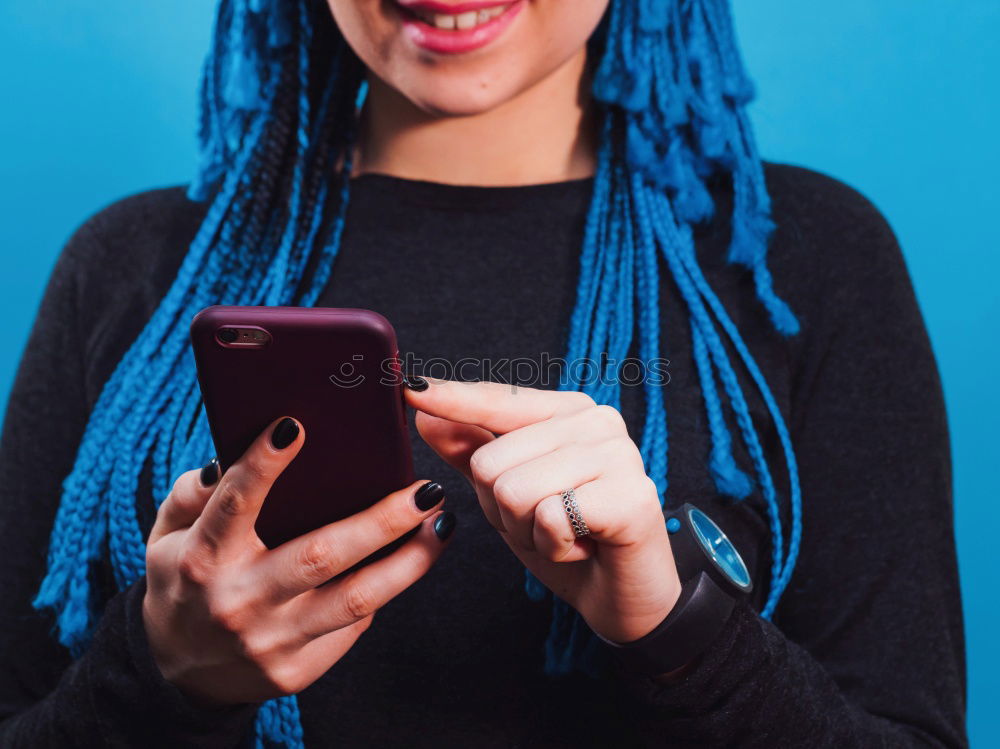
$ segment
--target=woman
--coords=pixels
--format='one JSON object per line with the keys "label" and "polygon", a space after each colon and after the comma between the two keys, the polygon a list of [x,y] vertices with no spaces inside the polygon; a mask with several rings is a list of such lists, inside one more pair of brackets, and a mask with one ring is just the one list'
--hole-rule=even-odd
{"label": "woman", "polygon": [[[187,194],[173,188],[131,197],[101,212],[76,233],[56,266],[11,398],[2,443],[2,704],[4,745],[232,746],[250,740],[288,746],[964,746],[964,670],[945,419],[935,364],[895,238],[873,206],[850,188],[811,171],[759,162],[744,109],[750,95],[722,0],[515,0],[511,2],[226,0],[221,4],[202,87],[202,170]],[[390,317],[413,364],[406,397],[417,411],[415,453],[420,481],[355,516],[268,551],[256,537],[252,522],[270,484],[309,438],[294,419],[280,419],[221,477],[212,456],[185,332],[193,312],[218,302],[368,307]],[[704,510],[729,533],[753,575],[754,593],[731,603],[698,648],[666,636],[689,602],[662,512],[687,502]],[[537,362],[550,353],[599,377],[500,385],[463,370],[421,378],[419,362]],[[413,528],[404,546],[356,574],[320,585]],[[625,361],[639,362],[642,378],[625,382]],[[520,381],[516,367],[493,379]]]}

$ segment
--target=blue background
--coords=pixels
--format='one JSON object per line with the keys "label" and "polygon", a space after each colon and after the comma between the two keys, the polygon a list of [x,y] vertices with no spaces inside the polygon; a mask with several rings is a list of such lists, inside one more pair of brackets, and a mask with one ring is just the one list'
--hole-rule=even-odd
{"label": "blue background", "polygon": [[[997,233],[1000,117],[1000,3],[994,0],[933,3],[922,0],[758,0],[740,1],[735,9],[747,63],[761,93],[752,111],[762,152],[768,159],[803,164],[843,179],[870,197],[889,218],[903,246],[941,367],[950,414],[954,455],[957,526],[969,649],[970,731],[974,746],[1000,746],[1000,724],[989,708],[1000,700],[1000,641],[994,631],[1000,611],[994,538],[1000,526],[996,474],[1000,458],[998,380],[1000,241]],[[0,316],[6,322],[5,345],[0,353],[0,400],[5,398],[48,273],[68,234],[87,216],[114,199],[139,190],[186,181],[194,165],[195,83],[209,32],[212,3],[199,0],[40,3],[35,0],[5,0],[0,6],[0,91],[4,114],[0,119],[0,227]]]}

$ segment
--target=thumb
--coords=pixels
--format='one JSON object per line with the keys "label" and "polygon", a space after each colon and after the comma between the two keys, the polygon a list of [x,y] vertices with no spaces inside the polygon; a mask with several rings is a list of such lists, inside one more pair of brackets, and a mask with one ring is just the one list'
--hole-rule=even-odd
{"label": "thumb", "polygon": [[221,473],[217,458],[213,459],[201,469],[188,471],[181,475],[175,482],[170,493],[158,509],[154,525],[147,540],[148,546],[160,538],[174,531],[189,527],[198,519],[213,493]]}
{"label": "thumb", "polygon": [[417,410],[415,420],[416,427],[421,437],[446,463],[463,473],[468,480],[472,482],[469,464],[472,454],[480,447],[495,439],[494,435],[487,430],[477,426],[455,422],[428,414]]}

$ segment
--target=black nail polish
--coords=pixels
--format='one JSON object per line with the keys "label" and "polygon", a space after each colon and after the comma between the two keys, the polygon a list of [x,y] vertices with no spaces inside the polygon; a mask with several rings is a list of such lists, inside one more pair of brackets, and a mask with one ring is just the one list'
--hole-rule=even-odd
{"label": "black nail polish", "polygon": [[280,450],[289,446],[297,437],[299,433],[299,427],[296,421],[290,418],[286,417],[279,422],[275,427],[271,436],[271,442],[274,448]]}
{"label": "black nail polish", "polygon": [[415,375],[404,375],[403,380],[403,384],[410,389],[417,392],[421,392],[427,389],[429,385],[427,381],[422,377]]}
{"label": "black nail polish", "polygon": [[418,488],[414,496],[414,500],[417,507],[422,512],[430,509],[439,503],[443,498],[445,493],[443,487],[436,482],[427,482]]}
{"label": "black nail polish", "polygon": [[220,473],[219,468],[218,459],[214,457],[201,469],[200,476],[200,481],[203,487],[209,487],[213,485],[218,481]]}
{"label": "black nail polish", "polygon": [[456,517],[451,511],[443,511],[434,522],[434,532],[442,542],[447,540],[452,534],[456,526]]}

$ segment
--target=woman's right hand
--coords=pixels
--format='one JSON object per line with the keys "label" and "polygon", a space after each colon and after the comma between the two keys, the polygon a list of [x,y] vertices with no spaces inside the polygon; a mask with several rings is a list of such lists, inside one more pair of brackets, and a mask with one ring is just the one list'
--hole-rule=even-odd
{"label": "woman's right hand", "polygon": [[[220,479],[215,467],[183,473],[160,508],[147,544],[147,588],[143,605],[143,620],[153,655],[164,677],[196,700],[217,705],[257,702],[302,691],[338,661],[369,626],[376,610],[425,574],[442,552],[455,522],[452,514],[437,511],[444,496],[439,485],[419,482],[385,497],[372,507],[268,550],[253,530],[260,507],[274,481],[300,450],[305,438],[297,422],[287,418],[271,425]],[[419,531],[396,551],[335,581],[326,582],[419,525]]]}

